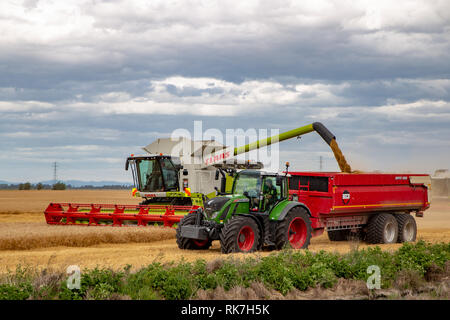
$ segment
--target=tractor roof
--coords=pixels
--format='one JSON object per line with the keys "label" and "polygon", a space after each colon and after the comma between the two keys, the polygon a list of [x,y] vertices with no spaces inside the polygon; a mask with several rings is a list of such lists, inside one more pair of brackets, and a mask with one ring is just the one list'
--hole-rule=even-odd
{"label": "tractor roof", "polygon": [[242,171],[241,170],[240,174],[245,174],[259,176],[275,176],[280,175],[277,173],[269,172],[258,170],[251,169],[247,169]]}

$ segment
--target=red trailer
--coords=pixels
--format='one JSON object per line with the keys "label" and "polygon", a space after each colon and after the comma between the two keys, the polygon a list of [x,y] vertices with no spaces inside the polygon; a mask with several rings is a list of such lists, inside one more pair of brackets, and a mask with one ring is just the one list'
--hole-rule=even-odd
{"label": "red trailer", "polygon": [[314,237],[320,235],[326,230],[330,240],[335,241],[347,240],[352,235],[371,243],[388,243],[414,241],[416,237],[417,229],[413,213],[418,217],[422,217],[424,212],[430,205],[430,187],[431,181],[429,175],[421,174],[395,174],[361,173],[354,174],[331,172],[289,172],[289,195],[292,200],[304,203],[310,212]]}

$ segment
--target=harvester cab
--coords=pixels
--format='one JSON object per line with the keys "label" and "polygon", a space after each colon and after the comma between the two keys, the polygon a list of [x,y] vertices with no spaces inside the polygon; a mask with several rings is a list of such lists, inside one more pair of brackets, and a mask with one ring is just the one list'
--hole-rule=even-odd
{"label": "harvester cab", "polygon": [[141,156],[134,156],[134,155],[126,159],[125,170],[131,169],[134,185],[137,190],[145,195],[145,197],[152,198],[154,202],[169,203],[173,204],[174,199],[178,200],[176,204],[182,205],[191,203],[189,198],[184,199],[185,192],[180,193],[179,172],[182,167],[179,161],[179,158],[161,155],[153,155],[149,156],[145,155]]}
{"label": "harvester cab", "polygon": [[311,237],[311,222],[308,209],[301,203],[290,201],[288,197],[288,175],[281,175],[253,170],[243,170],[236,175],[233,185],[232,194],[221,197],[217,197],[206,202],[204,211],[200,209],[195,212],[187,214],[180,222],[177,228],[177,242],[180,249],[205,249],[209,248],[213,240],[220,240],[222,253],[241,252],[252,252],[267,246],[280,249],[286,246],[294,248],[307,248]]}

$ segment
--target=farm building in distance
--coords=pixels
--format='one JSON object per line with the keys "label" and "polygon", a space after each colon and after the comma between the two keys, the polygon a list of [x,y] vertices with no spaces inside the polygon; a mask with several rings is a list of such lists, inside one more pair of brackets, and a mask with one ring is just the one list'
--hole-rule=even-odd
{"label": "farm building in distance", "polygon": [[431,178],[432,178],[432,186],[433,196],[444,197],[450,197],[450,173],[448,169],[438,169],[440,170],[436,170],[434,174]]}

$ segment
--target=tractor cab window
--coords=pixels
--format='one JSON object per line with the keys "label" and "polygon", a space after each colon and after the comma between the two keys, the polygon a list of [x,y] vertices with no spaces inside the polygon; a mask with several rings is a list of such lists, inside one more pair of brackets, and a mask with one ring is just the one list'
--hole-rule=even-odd
{"label": "tractor cab window", "polygon": [[245,193],[250,199],[250,208],[259,208],[259,198],[261,187],[261,177],[259,173],[249,173],[241,172],[236,178],[234,184],[233,194],[238,194],[242,195]]}
{"label": "tractor cab window", "polygon": [[140,183],[142,186],[142,191],[148,191],[153,192],[164,191],[163,179],[160,166],[156,159],[147,159],[145,160],[138,160],[137,162],[139,170]]}
{"label": "tractor cab window", "polygon": [[246,192],[251,196],[256,197],[258,196],[260,181],[260,176],[254,175],[240,174],[236,179],[235,183],[234,194],[244,194],[244,192]]}
{"label": "tractor cab window", "polygon": [[262,192],[263,194],[264,203],[260,204],[262,205],[261,211],[266,211],[270,209],[273,205],[281,199],[282,193],[281,186],[276,185],[276,177],[272,176],[266,176],[263,180]]}
{"label": "tractor cab window", "polygon": [[173,190],[177,190],[178,188],[178,172],[174,165],[170,159],[164,158],[165,159],[161,159],[161,165],[163,177],[165,183],[166,191]]}

